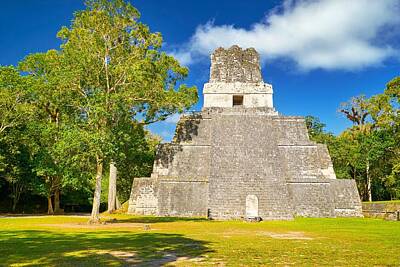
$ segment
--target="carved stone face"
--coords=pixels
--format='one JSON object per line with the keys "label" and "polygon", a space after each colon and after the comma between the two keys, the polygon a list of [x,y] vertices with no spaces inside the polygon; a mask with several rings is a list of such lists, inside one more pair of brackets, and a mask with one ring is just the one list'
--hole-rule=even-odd
{"label": "carved stone face", "polygon": [[245,49],[245,50],[235,45],[228,49],[220,48],[216,49],[211,56],[211,60],[210,83],[217,82],[224,82],[229,83],[233,82],[252,83],[258,83],[263,82],[261,74],[259,59],[259,55],[254,48]]}

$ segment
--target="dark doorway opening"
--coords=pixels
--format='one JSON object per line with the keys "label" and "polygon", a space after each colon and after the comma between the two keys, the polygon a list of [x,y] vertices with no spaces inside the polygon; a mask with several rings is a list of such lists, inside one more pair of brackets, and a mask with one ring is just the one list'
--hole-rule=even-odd
{"label": "dark doorway opening", "polygon": [[243,106],[243,95],[234,95],[233,98],[233,106]]}

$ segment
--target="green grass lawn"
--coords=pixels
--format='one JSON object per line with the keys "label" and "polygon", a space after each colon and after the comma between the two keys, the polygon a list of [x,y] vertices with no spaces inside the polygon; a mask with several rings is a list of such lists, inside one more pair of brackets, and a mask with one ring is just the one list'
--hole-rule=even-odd
{"label": "green grass lawn", "polygon": [[269,221],[258,223],[249,223],[238,221],[223,222],[200,219],[187,219],[144,217],[121,215],[110,215],[103,220],[117,219],[111,223],[97,226],[86,226],[87,218],[69,216],[4,218],[0,218],[0,264],[7,266],[125,266],[133,265],[154,266],[164,265],[177,266],[258,266],[262,265],[349,266],[366,266],[379,265],[400,266],[400,222],[386,221],[378,219],[314,219],[298,218],[293,221]]}
{"label": "green grass lawn", "polygon": [[400,200],[389,200],[385,201],[377,201],[367,202],[363,202],[363,204],[374,204],[378,203],[387,204],[400,204]]}

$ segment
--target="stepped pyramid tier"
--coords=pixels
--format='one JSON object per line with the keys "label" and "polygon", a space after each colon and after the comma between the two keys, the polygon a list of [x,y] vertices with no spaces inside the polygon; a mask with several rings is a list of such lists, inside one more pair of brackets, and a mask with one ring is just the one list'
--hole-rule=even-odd
{"label": "stepped pyramid tier", "polygon": [[201,112],[182,116],[177,125],[173,142],[159,145],[151,177],[134,179],[129,204],[128,213],[165,216],[206,216],[212,219],[291,219],[296,216],[313,217],[341,217],[362,216],[361,204],[356,185],[354,180],[336,179],[327,147],[309,140],[304,118],[291,116],[282,116],[274,110],[272,98],[272,86],[263,82],[261,74],[258,53],[252,48],[243,50],[236,45],[228,49],[218,48],[211,56],[210,82],[204,85],[204,105]]}

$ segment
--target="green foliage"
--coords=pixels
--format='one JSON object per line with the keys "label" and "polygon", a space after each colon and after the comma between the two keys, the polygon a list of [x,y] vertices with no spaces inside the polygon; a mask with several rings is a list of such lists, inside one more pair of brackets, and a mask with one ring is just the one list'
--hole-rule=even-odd
{"label": "green foliage", "polygon": [[305,121],[308,132],[310,139],[318,143],[322,143],[327,144],[331,143],[334,138],[333,134],[325,132],[325,129],[324,129],[326,125],[320,121],[320,119],[316,117],[309,115],[305,117]]}
{"label": "green foliage", "polygon": [[162,39],[160,33],[152,33],[147,26],[139,22],[139,13],[132,5],[121,0],[94,0],[86,2],[87,9],[76,13],[70,27],[64,27],[59,31],[58,35],[63,41],[60,52],[62,56],[61,67],[66,76],[73,77],[67,88],[75,98],[69,103],[75,110],[75,120],[81,131],[81,136],[80,140],[84,140],[90,161],[96,166],[96,179],[95,196],[92,215],[94,221],[98,221],[98,207],[100,200],[102,170],[106,162],[117,161],[124,161],[127,144],[134,143],[134,130],[139,120],[145,124],[164,119],[175,112],[182,112],[197,101],[197,88],[177,83],[187,76],[188,68],[181,67],[177,60],[161,51]]}
{"label": "green foliage", "polygon": [[9,138],[0,140],[0,153],[5,155],[2,162],[3,169],[0,173],[0,178],[7,182],[9,189],[9,195],[12,200],[12,211],[15,211],[22,194],[28,191],[32,190],[32,185],[36,180],[32,172],[32,162],[30,157],[29,148],[26,144],[28,143],[23,135],[22,131],[18,131],[14,130],[12,136],[8,135]]}
{"label": "green foliage", "polygon": [[316,118],[310,116],[306,118],[306,122],[309,133],[311,139],[318,142],[327,144],[330,152],[336,174],[338,178],[355,179],[361,196],[365,201],[372,198],[375,200],[400,199],[400,148],[400,120],[399,118],[400,88],[399,84],[400,78],[397,77],[388,83],[386,90],[381,94],[375,95],[368,99],[364,96],[353,97],[348,103],[342,104],[340,110],[354,125],[347,129],[337,137],[323,131],[324,125]]}
{"label": "green foliage", "polygon": [[311,138],[317,135],[322,134],[324,133],[324,129],[326,125],[324,123],[320,122],[319,118],[312,116],[311,117],[310,115],[305,117],[305,121],[307,129]]}
{"label": "green foliage", "polygon": [[0,139],[3,138],[7,130],[21,125],[28,120],[31,113],[31,109],[29,103],[29,89],[33,82],[27,77],[22,77],[14,67],[8,67],[0,66]]}
{"label": "green foliage", "polygon": [[123,152],[119,154],[117,163],[118,175],[118,179],[117,188],[119,200],[122,202],[128,201],[134,177],[150,177],[153,167],[156,146],[160,143],[161,139],[158,137],[143,129],[142,125],[137,125],[131,130],[133,137],[131,142],[128,142],[119,147],[121,148],[118,150]]}
{"label": "green foliage", "polygon": [[324,124],[319,121],[319,119],[311,116],[306,117],[306,125],[309,133],[310,139],[319,143],[327,144],[333,163],[337,178],[346,179],[355,179],[361,196],[363,200],[373,199],[377,200],[400,199],[400,121],[399,117],[400,113],[399,109],[400,105],[400,78],[397,77],[388,83],[386,89],[383,93],[367,98],[364,96],[353,97],[350,101],[341,105],[340,112],[353,123],[353,126],[347,129],[338,136],[333,135],[324,131]]}
{"label": "green foliage", "polygon": [[[188,75],[188,69],[179,65],[178,61],[161,51],[162,38],[160,33],[152,33],[148,27],[139,21],[140,13],[130,4],[121,0],[91,0],[86,2],[86,9],[75,13],[71,26],[62,28],[58,34],[62,41],[61,49],[29,55],[19,64],[19,71],[12,67],[0,67],[0,142],[13,141],[13,144],[25,144],[29,169],[35,179],[29,183],[32,193],[50,197],[58,190],[78,190],[93,187],[93,177],[100,166],[106,166],[113,159],[119,169],[120,179],[118,186],[122,199],[126,200],[134,176],[146,176],[150,174],[157,140],[144,131],[144,125],[157,121],[163,120],[172,114],[184,111],[196,102],[198,98],[196,88],[187,86],[181,82]],[[12,153],[20,148],[2,145],[0,153],[0,170],[10,175]],[[14,128],[22,131],[13,135]],[[28,75],[20,75],[20,70]]]}
{"label": "green foliage", "polygon": [[395,141],[392,134],[384,130],[376,130],[369,133],[365,133],[352,129],[343,133],[340,138],[347,146],[348,152],[343,162],[348,166],[349,172],[351,175],[358,183],[359,190],[361,195],[364,199],[368,199],[367,184],[367,175],[372,176],[372,183],[374,199],[390,199],[390,197],[387,193],[385,188],[387,177],[390,173],[392,168],[390,161],[394,156],[392,152],[395,145]]}
{"label": "green foliage", "polygon": [[195,87],[189,88],[182,84],[177,87],[177,83],[187,75],[187,69],[183,67],[172,57],[160,51],[162,40],[160,33],[151,33],[148,27],[138,21],[139,13],[133,6],[123,1],[102,1],[87,1],[87,9],[76,13],[70,28],[65,27],[57,34],[63,41],[61,52],[63,56],[63,73],[73,78],[73,82],[69,84],[69,89],[74,96],[74,101],[70,103],[75,109],[81,129],[90,134],[84,134],[84,139],[92,152],[102,158],[112,158],[118,156],[116,140],[126,142],[130,135],[129,128],[133,118],[137,119],[142,118],[144,123],[165,119],[170,114],[183,111],[197,101],[197,91]]}
{"label": "green foliage", "polygon": [[0,67],[0,178],[7,182],[9,189],[10,196],[13,201],[12,210],[15,210],[18,202],[22,194],[30,189],[30,185],[34,177],[31,171],[31,167],[30,142],[26,135],[26,124],[32,117],[33,111],[30,102],[29,88],[33,85],[33,81],[28,77],[20,76],[19,72],[13,67]]}
{"label": "green foliage", "polygon": [[[70,175],[72,173],[83,173],[65,157],[66,153],[70,151],[70,147],[77,142],[67,143],[64,138],[72,133],[76,132],[76,126],[71,115],[73,111],[70,104],[73,97],[68,89],[71,81],[71,77],[64,73],[62,68],[63,64],[63,57],[57,50],[49,50],[48,52],[33,54],[26,57],[19,65],[20,70],[25,72],[36,83],[30,88],[31,104],[34,110],[34,114],[31,120],[26,123],[26,134],[31,141],[30,150],[32,158],[33,170],[40,181],[33,184],[34,193],[49,198],[59,192],[67,185],[71,185],[78,176]],[[49,213],[52,213],[53,208],[49,205]],[[56,212],[59,207],[55,206]]]}

